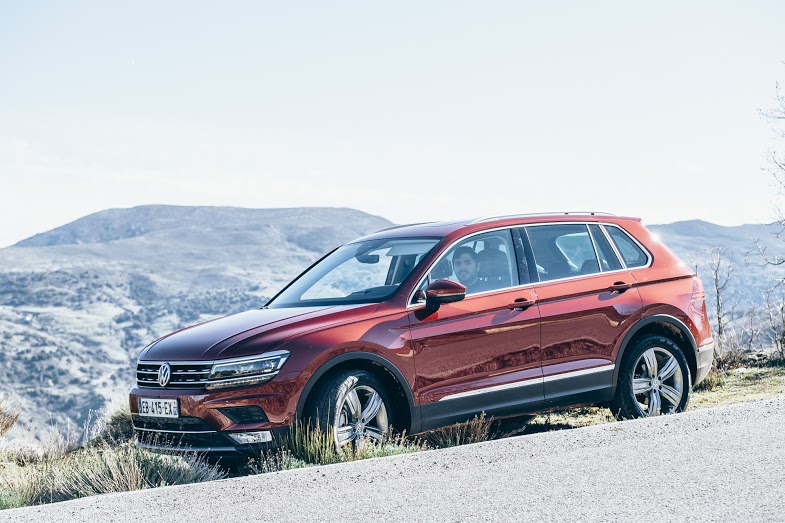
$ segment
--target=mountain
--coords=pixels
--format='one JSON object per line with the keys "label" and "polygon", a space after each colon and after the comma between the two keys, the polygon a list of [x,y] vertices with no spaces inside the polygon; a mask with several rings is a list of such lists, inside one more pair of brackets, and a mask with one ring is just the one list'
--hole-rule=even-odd
{"label": "mountain", "polygon": [[776,267],[767,265],[756,247],[756,241],[766,248],[766,252],[769,257],[785,255],[785,238],[778,238],[776,234],[782,231],[782,226],[775,224],[762,225],[748,224],[737,226],[722,226],[699,220],[692,220],[663,225],[653,225],[646,227],[658,235],[664,243],[684,261],[694,268],[703,282],[707,292],[710,314],[714,313],[714,297],[713,280],[708,264],[709,257],[706,251],[714,249],[723,249],[723,268],[729,262],[733,268],[724,296],[725,303],[732,308],[731,315],[737,318],[744,316],[752,305],[762,309],[763,296],[775,286],[775,281],[785,279],[785,265]]}
{"label": "mountain", "polygon": [[70,423],[82,424],[91,410],[97,410],[110,399],[122,401],[134,378],[134,361],[139,351],[150,341],[172,330],[210,318],[259,307],[302,270],[330,250],[350,240],[391,225],[388,220],[351,209],[328,208],[260,209],[154,205],[98,212],[0,250],[0,366],[3,370],[0,391],[14,398],[22,408],[28,430],[16,428],[13,437],[42,436],[54,430],[62,430]]}

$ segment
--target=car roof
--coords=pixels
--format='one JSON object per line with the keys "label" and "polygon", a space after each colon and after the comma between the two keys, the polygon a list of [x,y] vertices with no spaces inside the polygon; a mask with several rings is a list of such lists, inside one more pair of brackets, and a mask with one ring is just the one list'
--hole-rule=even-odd
{"label": "car roof", "polygon": [[566,212],[538,213],[492,216],[487,216],[461,220],[394,225],[358,239],[354,241],[374,240],[388,238],[415,237],[443,237],[450,236],[457,232],[464,233],[470,233],[500,227],[548,222],[572,222],[576,221],[587,222],[591,221],[619,223],[625,221],[640,221],[640,218],[618,216],[607,213],[586,211],[584,212]]}

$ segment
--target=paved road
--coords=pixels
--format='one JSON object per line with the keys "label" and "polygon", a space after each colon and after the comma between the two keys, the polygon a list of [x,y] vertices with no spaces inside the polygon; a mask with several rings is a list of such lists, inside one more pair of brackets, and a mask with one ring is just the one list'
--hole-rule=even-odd
{"label": "paved road", "polygon": [[93,497],[52,505],[0,512],[0,521],[23,522],[132,522],[137,523],[271,521],[279,522],[380,521],[513,521],[568,520],[599,521],[639,519],[648,523],[660,521],[785,521],[785,395],[775,399],[648,420],[638,420],[573,430],[518,437],[464,447],[207,483]]}

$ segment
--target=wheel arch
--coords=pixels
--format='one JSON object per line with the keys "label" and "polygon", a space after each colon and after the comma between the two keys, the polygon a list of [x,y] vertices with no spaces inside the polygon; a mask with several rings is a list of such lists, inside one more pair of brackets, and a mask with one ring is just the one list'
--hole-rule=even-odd
{"label": "wheel arch", "polygon": [[693,380],[697,370],[697,344],[693,335],[685,323],[674,316],[666,314],[655,314],[641,319],[632,326],[624,336],[617,355],[612,388],[612,393],[615,397],[618,380],[618,376],[624,360],[626,349],[641,337],[652,334],[664,336],[674,342],[682,349],[687,360],[690,372]]}
{"label": "wheel arch", "polygon": [[397,429],[413,433],[419,429],[420,421],[416,415],[413,394],[404,376],[396,366],[385,358],[373,353],[361,351],[353,351],[336,356],[327,361],[318,368],[308,380],[298,401],[296,411],[296,419],[302,419],[312,399],[312,394],[316,389],[318,384],[324,382],[336,373],[345,370],[357,369],[372,373],[384,383],[393,399],[397,419],[398,425]]}

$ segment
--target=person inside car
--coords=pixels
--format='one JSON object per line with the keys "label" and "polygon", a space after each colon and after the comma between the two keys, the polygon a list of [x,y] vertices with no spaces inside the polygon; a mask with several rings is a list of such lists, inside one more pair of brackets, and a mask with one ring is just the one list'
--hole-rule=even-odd
{"label": "person inside car", "polygon": [[479,273],[480,265],[477,254],[471,247],[465,246],[461,246],[456,249],[452,259],[453,269],[460,283],[465,286],[467,295],[480,292],[486,290],[484,282],[479,279]]}

